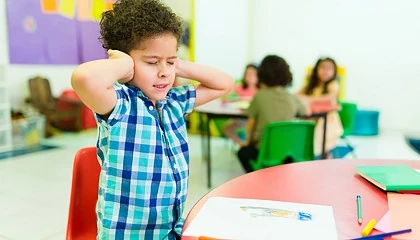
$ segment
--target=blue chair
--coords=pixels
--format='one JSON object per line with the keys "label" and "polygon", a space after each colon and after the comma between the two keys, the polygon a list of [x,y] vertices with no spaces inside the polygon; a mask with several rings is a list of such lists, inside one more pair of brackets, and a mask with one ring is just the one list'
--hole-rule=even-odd
{"label": "blue chair", "polygon": [[407,143],[413,150],[419,154],[420,154],[420,136],[416,137],[411,137],[407,136],[406,137],[405,136]]}
{"label": "blue chair", "polygon": [[353,135],[362,136],[373,136],[378,135],[379,131],[379,113],[378,111],[370,110],[359,110],[356,112],[355,127],[354,125]]}

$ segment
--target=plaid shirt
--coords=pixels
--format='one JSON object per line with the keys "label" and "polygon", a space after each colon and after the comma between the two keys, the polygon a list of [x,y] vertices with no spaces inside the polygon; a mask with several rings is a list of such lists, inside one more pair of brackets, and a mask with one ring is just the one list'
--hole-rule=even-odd
{"label": "plaid shirt", "polygon": [[190,85],[173,88],[168,92],[166,99],[157,102],[156,108],[140,89],[135,86],[114,84],[117,95],[117,104],[107,120],[103,119],[97,114],[98,130],[97,153],[101,168],[98,199],[96,210],[97,211],[98,239],[175,239],[181,232],[184,220],[181,218],[186,199],[188,185],[189,165],[187,134],[184,116],[192,111],[195,103],[196,93],[194,86]]}

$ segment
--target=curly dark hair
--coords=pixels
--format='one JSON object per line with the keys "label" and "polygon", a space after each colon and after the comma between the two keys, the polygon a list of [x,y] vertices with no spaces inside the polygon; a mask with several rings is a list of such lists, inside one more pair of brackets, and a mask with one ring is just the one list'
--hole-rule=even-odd
{"label": "curly dark hair", "polygon": [[315,65],[310,76],[308,84],[304,89],[304,93],[308,95],[312,95],[314,90],[317,86],[320,81],[318,74],[318,69],[321,63],[324,62],[330,62],[333,64],[334,68],[334,73],[331,79],[330,79],[324,83],[322,93],[324,94],[328,93],[328,85],[336,79],[337,75],[337,65],[333,58],[327,57],[326,58],[322,58],[318,59]]}
{"label": "curly dark hair", "polygon": [[172,34],[177,40],[179,45],[183,32],[182,25],[182,20],[168,7],[158,0],[119,0],[113,5],[113,9],[103,13],[100,23],[100,31],[101,37],[99,38],[102,43],[103,48],[117,50],[127,53],[138,46],[144,40],[166,34]]}
{"label": "curly dark hair", "polygon": [[262,83],[269,87],[280,86],[284,87],[288,86],[292,84],[292,75],[290,71],[288,63],[282,58],[276,55],[267,55],[262,61],[258,69],[258,83],[260,84]]}

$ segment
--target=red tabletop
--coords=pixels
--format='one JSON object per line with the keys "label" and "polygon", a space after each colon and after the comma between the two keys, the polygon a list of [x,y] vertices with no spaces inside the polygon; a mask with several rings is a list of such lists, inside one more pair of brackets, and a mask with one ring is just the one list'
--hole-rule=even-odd
{"label": "red tabletop", "polygon": [[[334,215],[339,239],[346,239],[359,237],[362,228],[373,218],[379,221],[388,209],[386,193],[356,174],[354,166],[363,165],[386,165],[403,164],[420,170],[420,161],[394,160],[355,160],[335,159],[333,160],[322,160],[288,164],[261,170],[243,175],[225,183],[211,191],[200,200],[191,210],[184,226],[184,231],[194,218],[208,197],[222,197],[245,198],[274,200],[301,203],[325,205],[333,206]],[[361,195],[362,203],[363,224],[360,226],[357,221],[356,195]],[[192,240],[196,238],[183,237],[182,240]]]}

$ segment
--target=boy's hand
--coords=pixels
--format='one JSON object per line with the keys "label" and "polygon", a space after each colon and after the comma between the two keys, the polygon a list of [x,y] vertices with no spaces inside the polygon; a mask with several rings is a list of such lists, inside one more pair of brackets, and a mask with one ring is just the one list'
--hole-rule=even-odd
{"label": "boy's hand", "polygon": [[183,77],[182,70],[181,71],[183,63],[184,60],[182,60],[178,58],[176,59],[175,60],[175,75],[178,77]]}
{"label": "boy's hand", "polygon": [[119,83],[125,83],[132,80],[134,76],[134,62],[130,55],[127,54],[121,51],[109,49],[108,51],[109,59],[119,59],[127,61],[127,65],[128,63],[130,67],[128,68],[130,69],[126,74],[124,78],[118,80]]}

